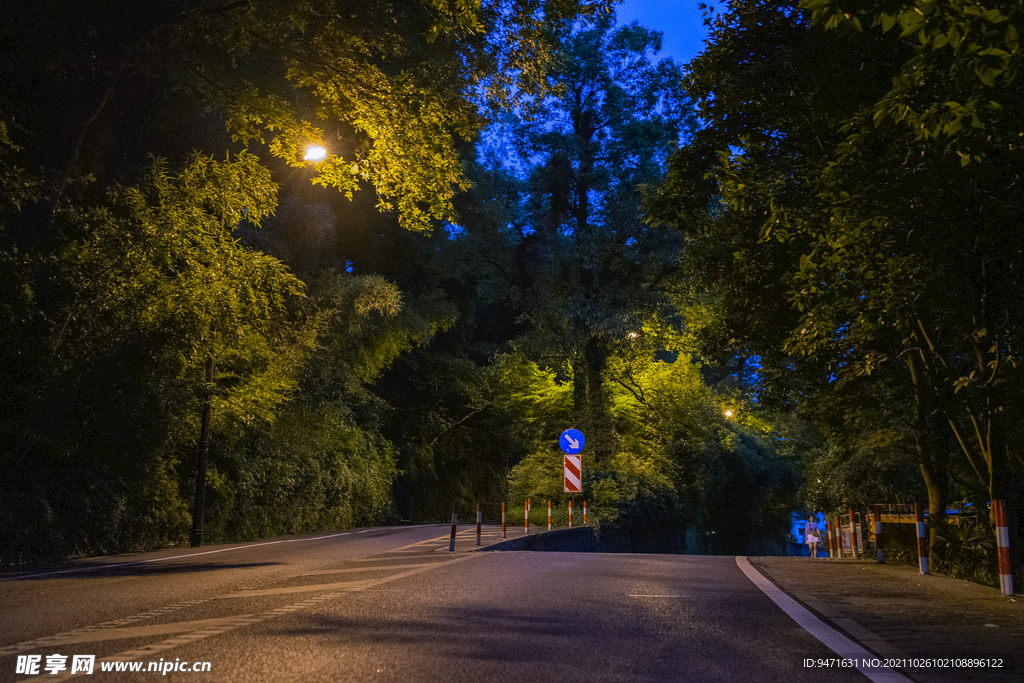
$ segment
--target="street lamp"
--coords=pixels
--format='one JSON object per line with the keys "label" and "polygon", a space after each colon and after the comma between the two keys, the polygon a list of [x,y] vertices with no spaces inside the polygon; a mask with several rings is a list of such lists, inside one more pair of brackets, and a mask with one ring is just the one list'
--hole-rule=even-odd
{"label": "street lamp", "polygon": [[325,148],[321,146],[311,146],[307,148],[304,158],[307,161],[318,161],[323,160],[326,156],[327,152]]}
{"label": "street lamp", "polygon": [[732,417],[733,413],[734,412],[730,410],[726,410],[724,413],[724,415],[727,419]]}

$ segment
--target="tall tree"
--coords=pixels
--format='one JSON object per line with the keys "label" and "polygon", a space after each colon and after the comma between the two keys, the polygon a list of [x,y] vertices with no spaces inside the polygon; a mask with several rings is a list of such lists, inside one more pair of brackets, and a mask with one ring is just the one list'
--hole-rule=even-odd
{"label": "tall tree", "polygon": [[680,244],[671,230],[643,221],[643,188],[659,178],[668,155],[695,124],[687,99],[678,91],[679,69],[671,60],[652,61],[651,55],[660,49],[661,35],[634,24],[614,29],[612,15],[589,27],[568,28],[561,36],[556,62],[549,76],[551,95],[539,102],[533,119],[517,121],[511,128],[517,140],[517,164],[524,182],[525,220],[519,226],[517,252],[518,280],[529,293],[530,303],[525,314],[534,327],[529,339],[552,365],[567,360],[573,377],[573,400],[576,425],[585,432],[599,460],[607,460],[617,449],[606,389],[609,356],[639,332],[647,316],[668,312],[667,300],[658,288],[675,266]]}
{"label": "tall tree", "polygon": [[[1020,299],[1019,203],[1005,201],[1020,192],[1014,170],[1019,167],[1016,117],[1001,117],[1000,94],[979,105],[998,77],[1015,89],[1013,13],[966,3],[909,3],[861,5],[821,2],[794,3],[736,1],[713,24],[712,47],[692,64],[688,82],[702,99],[709,126],[697,139],[711,144],[684,149],[674,161],[675,180],[665,188],[669,204],[688,206],[689,224],[717,263],[736,265],[734,273],[718,268],[720,291],[775,307],[776,332],[767,334],[768,346],[821,362],[828,374],[901,376],[913,418],[916,447],[934,518],[944,515],[948,463],[934,417],[940,414],[962,447],[969,471],[984,472],[994,494],[1008,483],[1009,450],[1020,438],[1007,432],[1005,418],[1021,410],[1011,391],[1020,329],[1019,313],[1011,302]],[[757,338],[763,316],[731,308],[741,321],[737,339]],[[696,175],[710,179],[700,194],[681,182]],[[781,77],[765,88],[760,69]],[[904,36],[887,31],[899,22]],[[716,191],[723,202],[710,211]],[[860,31],[876,22],[882,31]],[[770,256],[773,272],[763,269]]]}
{"label": "tall tree", "polygon": [[[856,302],[825,304],[843,311],[849,335],[870,338],[886,323],[904,337],[898,355],[913,377],[915,400],[942,415],[968,462],[989,490],[990,498],[1008,501],[1013,528],[1024,515],[1024,440],[1016,426],[1024,412],[1018,386],[1021,381],[1019,348],[1024,341],[1024,319],[1018,302],[1024,297],[1024,239],[1020,236],[1023,156],[1020,144],[1022,87],[1019,74],[1024,51],[1020,41],[1024,14],[1018,2],[954,3],[910,2],[849,7],[842,3],[807,1],[812,20],[854,40],[870,40],[872,35],[896,33],[914,49],[887,92],[851,117],[844,131],[849,137],[836,148],[834,161],[822,176],[822,200],[830,212],[830,224],[800,276],[805,278],[811,268],[858,282],[871,274],[874,281],[859,285],[869,295]],[[1024,553],[1013,532],[1016,560],[1024,559]],[[818,303],[810,297],[802,302],[812,314]]]}

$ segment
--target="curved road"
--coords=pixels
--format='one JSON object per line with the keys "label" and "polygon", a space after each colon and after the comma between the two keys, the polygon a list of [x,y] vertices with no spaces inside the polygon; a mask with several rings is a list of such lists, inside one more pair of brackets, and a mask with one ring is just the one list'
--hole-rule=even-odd
{"label": "curved road", "polygon": [[[102,559],[0,576],[0,681],[86,680],[135,681],[162,678],[181,681],[588,681],[827,681],[837,683],[868,680],[850,669],[804,669],[803,659],[836,656],[777,607],[740,569],[734,557],[576,553],[476,552],[474,528],[462,530],[456,553],[448,552],[447,527],[440,525],[354,531],[329,535]],[[69,675],[75,655],[95,655],[94,673]],[[207,662],[208,672],[183,672],[179,668]],[[490,528],[484,542],[495,542],[500,532]]]}

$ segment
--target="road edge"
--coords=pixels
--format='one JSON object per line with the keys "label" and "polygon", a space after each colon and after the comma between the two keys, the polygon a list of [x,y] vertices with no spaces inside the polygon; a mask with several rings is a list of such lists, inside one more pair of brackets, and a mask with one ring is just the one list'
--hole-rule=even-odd
{"label": "road edge", "polygon": [[857,670],[874,683],[914,683],[906,675],[888,667],[872,667],[863,665],[863,659],[878,659],[877,655],[870,651],[850,637],[820,619],[749,563],[746,556],[736,556],[735,561],[739,568],[749,580],[802,628],[812,636],[842,658],[855,660]]}

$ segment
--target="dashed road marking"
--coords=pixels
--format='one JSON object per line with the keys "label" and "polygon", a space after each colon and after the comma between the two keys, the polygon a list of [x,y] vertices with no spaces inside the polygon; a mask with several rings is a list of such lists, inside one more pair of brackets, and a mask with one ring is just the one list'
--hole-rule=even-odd
{"label": "dashed road marking", "polygon": [[[366,590],[438,567],[450,565],[481,556],[476,554],[466,554],[449,560],[432,563],[403,572],[372,580],[361,582],[362,586],[317,596],[289,605],[280,607],[258,614],[242,615],[207,621],[219,623],[163,641],[134,649],[117,653],[97,660],[97,663],[113,661],[123,662],[151,657],[181,646],[311,607],[323,602],[339,598],[349,592]],[[45,678],[49,681],[59,681],[72,677],[69,672],[57,675],[50,675]],[[333,584],[324,584],[319,586],[301,587],[315,590],[329,590]],[[23,682],[34,681],[34,678],[26,678]],[[230,594],[222,597],[232,597],[237,594]],[[195,626],[198,622],[187,622]]]}

